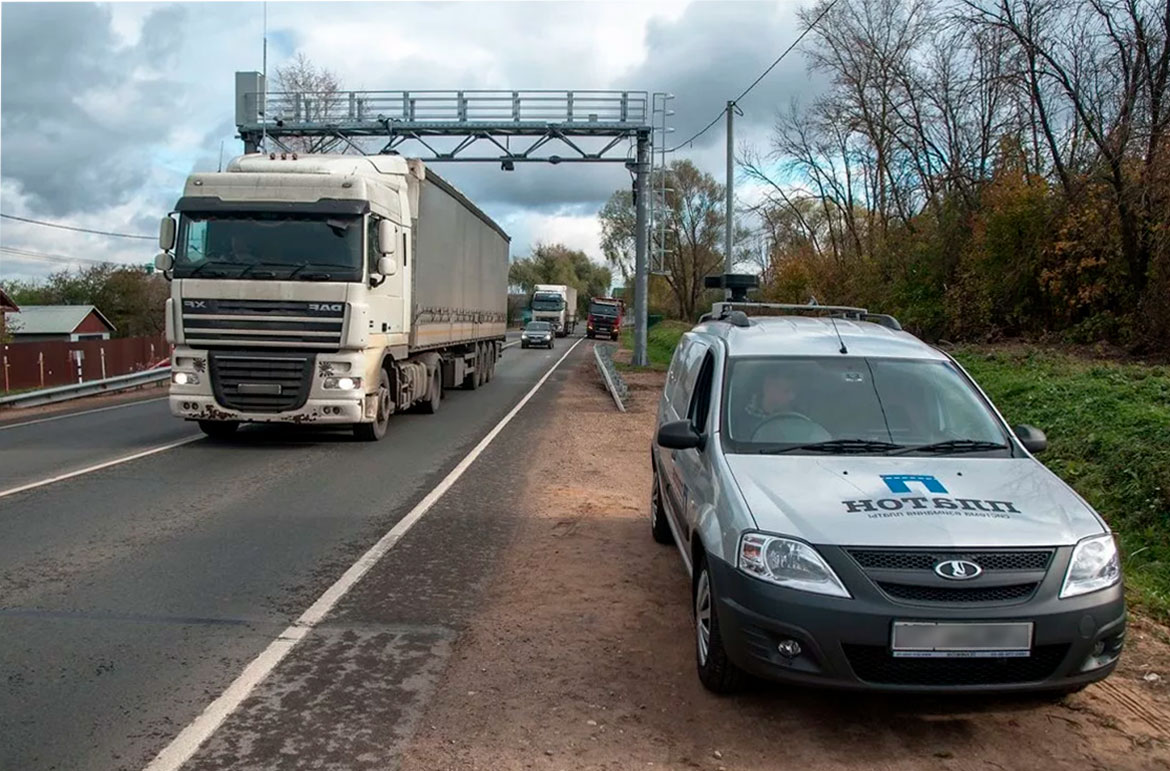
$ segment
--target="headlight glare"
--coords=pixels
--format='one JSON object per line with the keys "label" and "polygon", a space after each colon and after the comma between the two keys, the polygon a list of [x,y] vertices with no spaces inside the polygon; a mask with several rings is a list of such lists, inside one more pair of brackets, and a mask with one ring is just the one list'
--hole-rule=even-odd
{"label": "headlight glare", "polygon": [[1074,550],[1060,594],[1061,598],[1073,597],[1107,588],[1121,581],[1120,558],[1114,537],[1110,534],[1085,539],[1079,542]]}
{"label": "headlight glare", "polygon": [[757,533],[746,533],[741,537],[738,561],[738,568],[751,576],[788,588],[815,593],[847,598],[851,596],[840,580],[821,556],[812,546],[796,540]]}
{"label": "headlight glare", "polygon": [[355,377],[326,377],[323,383],[323,387],[327,389],[346,390],[346,391],[359,389],[361,386],[361,378]]}
{"label": "headlight glare", "polygon": [[172,383],[178,385],[196,385],[200,382],[198,374],[185,372],[172,372]]}

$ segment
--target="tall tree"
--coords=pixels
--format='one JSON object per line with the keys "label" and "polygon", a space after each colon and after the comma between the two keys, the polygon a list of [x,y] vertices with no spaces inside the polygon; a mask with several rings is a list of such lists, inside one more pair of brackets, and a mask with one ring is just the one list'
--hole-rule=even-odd
{"label": "tall tree", "polygon": [[[275,99],[301,121],[325,122],[333,116],[342,101],[340,79],[336,73],[315,63],[300,51],[291,61],[277,67],[274,80]],[[290,137],[281,141],[297,152],[318,152],[328,143],[333,141],[329,138],[301,137]]]}

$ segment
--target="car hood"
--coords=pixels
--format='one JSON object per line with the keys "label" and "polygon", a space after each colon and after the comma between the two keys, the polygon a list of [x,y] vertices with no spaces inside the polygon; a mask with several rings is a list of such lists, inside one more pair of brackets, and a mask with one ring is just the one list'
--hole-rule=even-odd
{"label": "car hood", "polygon": [[796,536],[815,544],[874,546],[1051,546],[1072,544],[1086,536],[1103,532],[1102,522],[1074,491],[1032,458],[915,457],[727,455],[726,460],[760,530]]}

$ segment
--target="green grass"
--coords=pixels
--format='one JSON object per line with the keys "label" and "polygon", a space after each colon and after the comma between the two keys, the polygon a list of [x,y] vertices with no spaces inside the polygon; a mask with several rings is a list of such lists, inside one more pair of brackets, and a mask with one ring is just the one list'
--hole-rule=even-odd
{"label": "green grass", "polygon": [[1047,432],[1050,448],[1039,458],[1088,500],[1120,536],[1131,603],[1141,606],[1162,620],[1170,619],[1170,367],[1096,361],[1059,353],[1026,349],[1001,350],[966,347],[955,356],[987,392],[1011,424],[1029,423]]}
{"label": "green grass", "polygon": [[[679,340],[683,334],[694,327],[684,322],[671,320],[665,320],[648,328],[647,349],[650,370],[665,371],[668,367]],[[633,349],[633,330],[628,327],[621,332],[621,343],[623,347],[629,349]],[[618,365],[623,369],[642,369],[626,365]]]}

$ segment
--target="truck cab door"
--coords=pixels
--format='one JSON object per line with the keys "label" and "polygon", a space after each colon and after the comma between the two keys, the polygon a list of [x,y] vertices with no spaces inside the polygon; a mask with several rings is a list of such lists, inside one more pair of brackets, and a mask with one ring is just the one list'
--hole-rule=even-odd
{"label": "truck cab door", "polygon": [[[405,276],[407,272],[409,230],[371,214],[367,231],[367,255],[371,280],[368,295],[370,330],[371,335],[403,334],[407,332],[406,315]],[[385,274],[379,273],[379,263],[386,257],[391,261],[393,270]],[[394,244],[390,252],[383,253],[383,238]]]}

